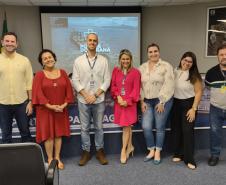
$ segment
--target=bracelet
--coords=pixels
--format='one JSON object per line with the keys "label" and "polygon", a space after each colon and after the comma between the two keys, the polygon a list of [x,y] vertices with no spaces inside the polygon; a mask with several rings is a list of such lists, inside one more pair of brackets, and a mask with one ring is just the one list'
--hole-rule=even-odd
{"label": "bracelet", "polygon": [[197,108],[196,107],[192,107],[193,110],[196,111],[197,111]]}
{"label": "bracelet", "polygon": [[98,96],[97,93],[96,95],[95,93],[94,95],[97,100]]}

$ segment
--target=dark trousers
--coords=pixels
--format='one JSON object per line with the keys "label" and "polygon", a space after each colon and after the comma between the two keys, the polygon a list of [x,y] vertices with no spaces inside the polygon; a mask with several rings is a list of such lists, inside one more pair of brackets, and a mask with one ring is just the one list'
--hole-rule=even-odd
{"label": "dark trousers", "polygon": [[31,135],[29,129],[29,119],[26,113],[26,107],[28,102],[26,100],[24,103],[20,104],[10,105],[6,105],[0,104],[0,125],[2,133],[2,143],[11,143],[12,141],[12,128],[13,118],[15,117],[18,127],[21,136],[22,142],[27,142],[31,141]]}
{"label": "dark trousers", "polygon": [[172,119],[171,123],[172,135],[173,143],[174,157],[178,157],[184,160],[185,164],[190,163],[195,165],[194,156],[194,120],[193,122],[189,122],[187,121],[187,117],[186,115],[188,111],[192,106],[193,104],[194,98],[184,99],[183,100],[174,98],[174,101],[172,111]]}

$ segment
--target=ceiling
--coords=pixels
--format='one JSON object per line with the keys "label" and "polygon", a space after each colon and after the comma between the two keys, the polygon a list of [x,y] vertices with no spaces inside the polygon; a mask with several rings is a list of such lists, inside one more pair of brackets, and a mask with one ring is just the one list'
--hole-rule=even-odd
{"label": "ceiling", "polygon": [[5,5],[34,6],[145,6],[149,7],[154,6],[161,6],[180,5],[189,4],[204,3],[217,2],[221,0],[0,0],[0,5]]}

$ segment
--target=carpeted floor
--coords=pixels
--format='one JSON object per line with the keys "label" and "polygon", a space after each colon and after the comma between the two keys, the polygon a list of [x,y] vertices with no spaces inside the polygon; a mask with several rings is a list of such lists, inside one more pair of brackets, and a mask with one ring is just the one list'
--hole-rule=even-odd
{"label": "carpeted floor", "polygon": [[104,166],[100,165],[94,155],[87,165],[82,167],[78,166],[79,157],[69,158],[63,160],[65,164],[65,169],[60,172],[60,185],[226,185],[226,149],[224,149],[221,155],[221,158],[218,165],[214,167],[208,167],[207,162],[209,155],[209,150],[200,150],[196,152],[196,161],[198,166],[196,170],[191,170],[187,168],[183,162],[175,163],[171,161],[171,156],[164,155],[161,165],[154,165],[152,161],[145,163],[143,160],[144,156],[140,155],[136,155],[128,160],[127,164],[122,165],[119,161],[119,155],[108,155],[109,165]]}

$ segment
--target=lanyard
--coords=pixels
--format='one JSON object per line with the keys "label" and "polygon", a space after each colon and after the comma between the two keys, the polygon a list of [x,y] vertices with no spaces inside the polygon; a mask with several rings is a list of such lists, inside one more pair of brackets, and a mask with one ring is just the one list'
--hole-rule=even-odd
{"label": "lanyard", "polygon": [[122,85],[126,84],[125,83],[126,77],[127,75],[124,74],[123,77],[122,81]]}
{"label": "lanyard", "polygon": [[127,76],[128,70],[126,73],[123,71],[122,70],[123,74],[122,85],[126,84],[125,83],[125,81]]}
{"label": "lanyard", "polygon": [[123,73],[122,85],[121,90],[121,95],[124,96],[125,96],[126,92],[125,89],[124,85],[125,87],[125,82],[127,74],[125,74]]}
{"label": "lanyard", "polygon": [[91,65],[91,61],[90,63],[87,53],[86,56],[86,57],[91,70],[93,70],[94,67],[97,59],[97,55],[95,56],[93,65]]}

